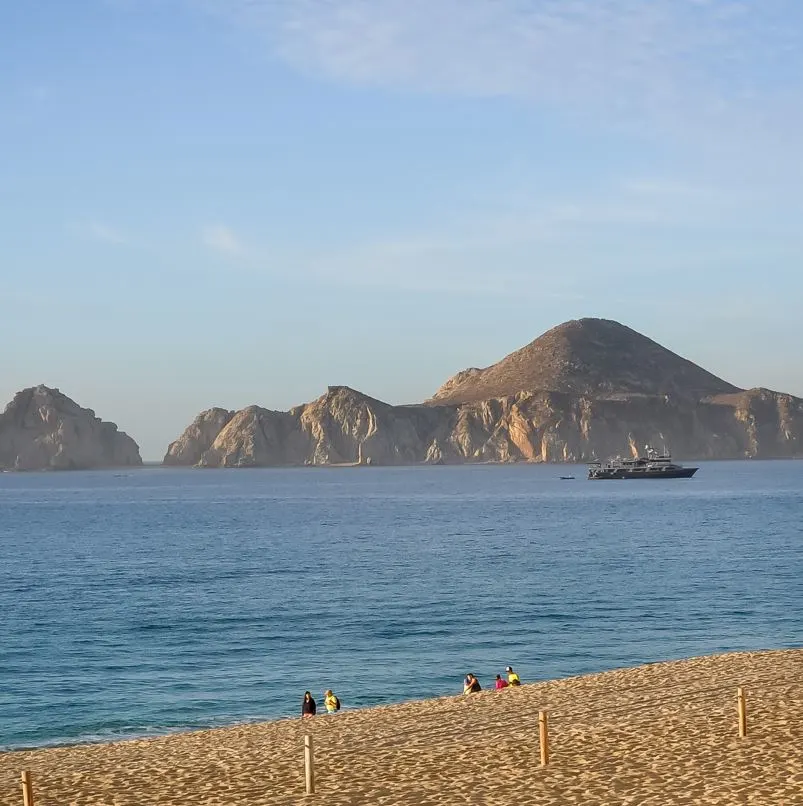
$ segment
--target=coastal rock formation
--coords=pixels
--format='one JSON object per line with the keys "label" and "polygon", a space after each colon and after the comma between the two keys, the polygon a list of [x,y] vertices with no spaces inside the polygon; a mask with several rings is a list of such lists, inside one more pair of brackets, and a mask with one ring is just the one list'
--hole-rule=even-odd
{"label": "coastal rock formation", "polygon": [[671,449],[677,458],[769,458],[803,456],[803,399],[764,389],[741,390],[624,326],[606,320],[587,319],[565,323],[488,369],[469,369],[454,376],[425,404],[394,407],[344,386],[331,387],[321,398],[283,413],[252,406],[235,413],[216,408],[203,413],[168,450],[164,463],[207,467],[492,462],[582,462],[614,455],[643,453],[647,445]]}
{"label": "coastal rock formation", "polygon": [[204,453],[210,448],[220,432],[234,416],[234,412],[214,407],[199,414],[192,423],[183,433],[180,438],[169,445],[164,461],[165,465],[194,465],[199,463]]}
{"label": "coastal rock formation", "polygon": [[[194,464],[203,467],[239,467],[276,465],[407,464],[424,461],[427,452],[420,435],[436,429],[441,419],[440,413],[426,406],[394,407],[346,387],[330,387],[327,393],[317,400],[286,412],[271,411],[254,405],[235,413],[226,421],[214,421],[206,411],[170,446],[164,460],[165,464],[182,465]],[[212,422],[219,422],[218,432],[212,436]],[[200,432],[199,421],[204,424],[203,437],[195,436]]]}
{"label": "coastal rock formation", "polygon": [[6,470],[66,470],[142,465],[138,446],[130,436],[119,431],[114,423],[101,421],[92,411],[81,407],[58,390],[41,385],[19,391],[0,417],[0,468]]}

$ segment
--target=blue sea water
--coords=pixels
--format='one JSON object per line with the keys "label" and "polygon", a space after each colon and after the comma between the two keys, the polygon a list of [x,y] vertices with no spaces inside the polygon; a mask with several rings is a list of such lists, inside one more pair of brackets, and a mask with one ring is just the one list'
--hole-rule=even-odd
{"label": "blue sea water", "polygon": [[6,749],[143,735],[297,714],[303,690],[334,689],[348,708],[458,692],[466,670],[488,682],[510,662],[527,682],[661,660],[733,650],[797,646],[803,641],[803,462],[704,463],[694,480],[589,483],[581,466],[496,466],[209,471],[148,468],[128,472],[0,475],[0,746]]}

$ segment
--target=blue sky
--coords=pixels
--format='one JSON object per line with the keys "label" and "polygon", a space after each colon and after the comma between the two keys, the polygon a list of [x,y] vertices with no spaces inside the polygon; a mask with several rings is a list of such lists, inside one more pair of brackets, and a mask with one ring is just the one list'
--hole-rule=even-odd
{"label": "blue sky", "polygon": [[587,315],[618,319],[740,386],[765,386],[803,395],[801,319],[803,234],[803,5],[794,0],[171,0],[41,0],[0,5],[0,340],[0,400],[33,383],[52,384],[135,436],[146,459],[156,459],[199,411],[215,404],[235,409],[253,403],[283,409],[319,396],[328,384],[348,384],[393,403],[422,400],[460,368],[488,365],[562,321]]}

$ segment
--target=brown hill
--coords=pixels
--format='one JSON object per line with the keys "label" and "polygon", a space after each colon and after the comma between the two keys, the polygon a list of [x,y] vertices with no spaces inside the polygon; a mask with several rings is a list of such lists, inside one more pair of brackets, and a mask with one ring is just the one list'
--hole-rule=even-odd
{"label": "brown hill", "polygon": [[450,378],[427,403],[437,405],[473,402],[510,396],[521,392],[549,391],[600,398],[625,395],[664,395],[691,400],[697,400],[719,394],[734,393],[741,390],[630,328],[612,320],[585,318],[564,323],[550,330],[532,342],[485,369],[470,368]]}

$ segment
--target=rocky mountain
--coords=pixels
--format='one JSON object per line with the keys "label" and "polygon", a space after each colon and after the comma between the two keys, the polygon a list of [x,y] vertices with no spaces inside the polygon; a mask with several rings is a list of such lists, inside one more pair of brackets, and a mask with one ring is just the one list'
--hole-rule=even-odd
{"label": "rocky mountain", "polygon": [[453,463],[472,462],[579,462],[621,454],[643,452],[647,444],[672,450],[676,458],[766,458],[803,456],[803,399],[764,389],[741,390],[621,324],[605,320],[584,319],[561,325],[487,369],[470,369],[453,376],[425,405],[391,406],[347,387],[331,387],[321,398],[283,413],[254,406],[235,412],[214,408],[200,414],[179,439],[169,446],[164,464],[228,467],[291,465]]}
{"label": "rocky mountain", "polygon": [[92,410],[83,408],[58,390],[41,385],[19,391],[0,417],[0,470],[66,470],[138,465],[142,464],[138,446],[130,436],[119,431],[114,423],[101,421]]}
{"label": "rocky mountain", "polygon": [[462,371],[447,381],[428,402],[440,404],[473,402],[510,396],[522,391],[549,391],[596,397],[631,395],[669,395],[693,400],[712,395],[737,392],[737,388],[626,326],[605,319],[581,319],[564,323],[550,330],[526,346],[485,369],[472,368]]}

